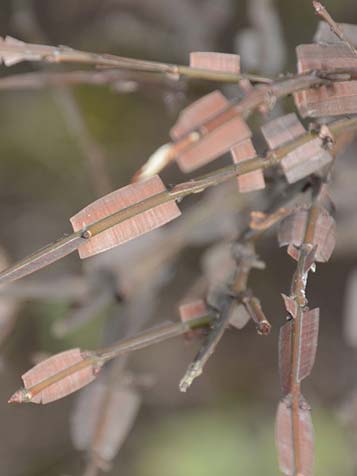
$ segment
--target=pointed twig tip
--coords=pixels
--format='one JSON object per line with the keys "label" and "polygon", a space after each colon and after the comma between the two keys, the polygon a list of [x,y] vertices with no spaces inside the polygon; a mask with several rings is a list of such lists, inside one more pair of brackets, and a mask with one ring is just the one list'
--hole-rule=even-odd
{"label": "pointed twig tip", "polygon": [[23,389],[19,389],[9,398],[8,403],[10,404],[17,403],[21,403],[25,402]]}
{"label": "pointed twig tip", "polygon": [[191,385],[194,380],[202,374],[202,367],[196,363],[194,363],[190,365],[181,381],[180,380],[179,388],[181,392],[186,392],[187,390]]}
{"label": "pointed twig tip", "polygon": [[321,3],[315,0],[313,0],[312,3],[313,7],[318,15],[319,13],[320,15],[321,10],[322,12],[323,7]]}
{"label": "pointed twig tip", "polygon": [[270,334],[271,330],[271,324],[267,321],[265,320],[260,323],[257,329],[258,334],[266,336]]}

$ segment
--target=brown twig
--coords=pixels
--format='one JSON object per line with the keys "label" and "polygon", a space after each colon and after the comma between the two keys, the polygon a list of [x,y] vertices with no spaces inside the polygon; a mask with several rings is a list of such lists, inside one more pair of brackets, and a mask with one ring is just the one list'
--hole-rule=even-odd
{"label": "brown twig", "polygon": [[4,58],[4,62],[9,65],[13,64],[20,61],[39,61],[51,63],[75,63],[114,68],[132,71],[139,71],[163,74],[172,80],[176,80],[182,77],[194,79],[234,83],[238,82],[242,79],[247,79],[253,82],[264,83],[270,83],[271,79],[252,74],[240,74],[194,68],[188,66],[135,59],[107,54],[100,54],[76,50],[66,46],[60,46],[56,47],[46,45],[25,43],[21,41],[12,39],[8,37],[0,41],[0,57]]}
{"label": "brown twig", "polygon": [[26,403],[31,402],[33,398],[52,385],[88,367],[99,370],[105,363],[115,358],[126,354],[158,343],[168,339],[182,335],[193,329],[209,326],[214,321],[214,317],[210,315],[184,322],[173,323],[169,323],[158,326],[143,332],[136,336],[120,340],[114,345],[95,351],[88,351],[82,352],[83,358],[81,361],[54,374],[50,377],[46,378],[37,384],[29,388],[22,388],[13,394],[9,399],[9,403]]}
{"label": "brown twig", "polygon": [[331,16],[327,10],[319,1],[313,0],[312,4],[316,12],[321,18],[327,22],[333,32],[350,50],[354,55],[357,55],[357,50],[350,42],[345,36],[342,30],[339,26]]}
{"label": "brown twig", "polygon": [[[105,152],[103,148],[92,136],[89,131],[84,118],[77,101],[71,89],[64,85],[57,85],[59,86],[51,91],[58,107],[66,123],[68,131],[77,142],[82,153],[87,162],[89,175],[91,179],[95,193],[99,197],[108,193],[112,190],[111,181],[107,169]],[[20,24],[20,30],[24,29],[29,38],[45,42],[46,38],[30,5],[26,2],[21,1],[17,6],[21,9],[21,17],[23,21],[26,17],[26,26],[25,30]],[[38,66],[43,70],[43,63]],[[1,47],[0,49],[0,58],[1,56]]]}
{"label": "brown twig", "polygon": [[[222,297],[223,303],[218,316],[206,340],[189,366],[179,385],[181,391],[186,392],[194,380],[201,375],[204,368],[208,360],[215,350],[229,324],[231,313],[231,308],[241,302],[246,307],[249,314],[256,324],[258,333],[262,335],[269,335],[271,326],[261,309],[260,301],[255,297],[251,295],[251,291],[247,287],[248,279],[252,269],[262,267],[256,255],[254,244],[257,238],[261,236],[263,232],[275,225],[284,216],[282,215],[263,229],[252,229],[248,226],[240,235],[233,247],[237,248],[235,253],[237,256],[237,269],[232,283],[227,286],[227,291]],[[278,204],[274,201],[268,211],[273,214],[279,208],[281,199],[285,205],[293,199],[296,194],[300,193],[303,187],[299,184],[288,187],[289,191],[280,194],[280,199]]]}
{"label": "brown twig", "polygon": [[[315,138],[315,132],[308,132],[283,146],[269,152],[263,157],[257,157],[219,169],[212,173],[177,185],[172,188],[155,195],[135,204],[103,218],[92,224],[58,241],[54,244],[49,245],[0,273],[0,285],[19,279],[56,261],[74,251],[87,240],[111,227],[154,207],[174,200],[178,201],[192,194],[200,193],[210,187],[217,185],[237,176],[259,169],[266,169],[277,165],[289,152]],[[335,121],[329,124],[330,131],[335,136],[343,132],[357,128],[357,117],[352,117]]]}
{"label": "brown twig", "polygon": [[299,364],[302,320],[302,316],[305,305],[305,292],[307,281],[307,274],[304,270],[306,258],[310,248],[305,244],[301,247],[299,260],[297,265],[297,269],[292,283],[294,297],[297,304],[297,313],[293,322],[292,355],[292,363],[291,382],[290,386],[291,390],[292,429],[293,441],[294,466],[295,470],[294,475],[302,474],[301,445],[299,431],[299,415],[301,396],[300,382],[298,376],[298,372]]}
{"label": "brown twig", "polygon": [[189,366],[184,376],[181,380],[179,386],[181,392],[186,392],[194,380],[202,374],[203,369],[209,358],[213,353],[229,324],[230,313],[230,309],[233,303],[233,298],[227,297],[220,315],[213,324],[213,326],[205,342],[202,346],[192,362]]}
{"label": "brown twig", "polygon": [[313,239],[316,222],[317,212],[319,208],[318,199],[318,195],[310,207],[305,233],[305,237],[303,243],[300,248],[299,257],[296,270],[294,274],[291,286],[291,298],[294,299],[296,306],[296,314],[292,320],[291,361],[290,387],[291,405],[292,450],[293,454],[294,476],[298,476],[303,473],[303,469],[302,442],[300,432],[300,413],[303,397],[301,393],[300,368],[302,337],[303,316],[306,309],[307,302],[306,295],[306,289],[309,272],[314,265],[313,257],[315,253],[315,249],[313,245]]}
{"label": "brown twig", "polygon": [[[324,84],[329,84],[332,82],[328,78],[328,72],[310,71],[300,74],[292,75],[277,80],[268,85],[258,85],[252,88],[249,94],[242,99],[236,99],[231,101],[228,107],[220,112],[196,129],[185,135],[177,141],[166,145],[164,155],[160,157],[160,152],[164,146],[160,147],[136,173],[133,178],[134,181],[151,176],[146,169],[152,169],[152,173],[158,173],[188,149],[201,140],[201,138],[210,133],[230,120],[238,114],[247,119],[252,113],[263,105],[267,106],[269,110],[273,108],[278,99],[299,91],[320,86]],[[162,162],[157,165],[158,154]],[[150,162],[155,161],[155,166]]]}

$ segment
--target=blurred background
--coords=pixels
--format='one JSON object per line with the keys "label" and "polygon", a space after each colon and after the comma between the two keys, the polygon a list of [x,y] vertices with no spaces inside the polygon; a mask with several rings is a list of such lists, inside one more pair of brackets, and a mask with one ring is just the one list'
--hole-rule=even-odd
{"label": "blurred background", "polygon": [[[245,223],[242,211],[264,207],[264,193],[239,196],[230,185],[184,201],[182,217],[167,227],[103,255],[81,262],[76,253],[0,292],[0,476],[83,475],[103,474],[89,465],[88,454],[75,450],[71,435],[79,402],[77,394],[46,406],[7,406],[7,399],[21,384],[21,375],[41,357],[76,346],[91,350],[133,331],[169,319],[178,319],[178,303],[197,286],[210,258],[215,260],[215,267],[224,271],[225,259],[210,256],[221,242],[229,243]],[[52,88],[35,86],[12,89],[1,82],[6,76],[39,71],[40,64],[22,63],[0,71],[0,268],[71,231],[68,218],[100,195],[126,184],[154,150],[169,140],[168,132],[181,109],[197,98],[215,88],[217,84],[184,81],[150,80],[144,76],[122,73],[107,84]],[[177,385],[200,344],[179,338],[135,353],[125,365],[137,377],[142,401],[138,416],[118,454],[107,468],[109,475],[142,476],[215,476],[220,474],[273,475],[278,473],[274,443],[274,417],[280,394],[277,361],[278,330],[285,317],[280,292],[288,293],[294,263],[278,245],[273,233],[260,242],[257,250],[267,266],[265,271],[253,271],[250,281],[274,329],[269,337],[258,336],[252,323],[241,331],[228,330],[202,375],[185,395],[179,392]],[[243,70],[271,76],[295,70],[295,45],[311,42],[318,23],[309,0],[290,1],[256,0],[45,0],[0,0],[0,33],[24,40],[186,65],[191,51],[239,52]],[[321,308],[320,339],[316,364],[310,378],[303,385],[304,394],[311,405],[316,439],[316,474],[356,475],[357,411],[354,395],[357,355],[356,340],[344,338],[344,319],[356,311],[357,218],[356,195],[356,142],[338,159],[332,191],[337,206],[338,246],[329,264],[320,265],[307,286],[310,304]],[[325,5],[337,21],[357,24],[355,0],[325,0]],[[186,179],[174,164],[161,174],[166,185]],[[270,117],[293,110],[293,102],[289,99],[276,106]],[[223,86],[224,93],[231,98],[241,94],[237,86]],[[79,70],[77,66],[45,66],[48,71]],[[207,171],[231,161],[227,156],[212,163]],[[250,121],[253,131],[266,119],[254,116]],[[110,417],[120,421],[120,409]],[[263,146],[258,133],[257,144]]]}

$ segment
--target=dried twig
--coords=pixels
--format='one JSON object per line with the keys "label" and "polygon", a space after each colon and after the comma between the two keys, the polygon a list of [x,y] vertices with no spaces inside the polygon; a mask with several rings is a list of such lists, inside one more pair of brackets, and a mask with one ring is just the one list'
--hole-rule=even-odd
{"label": "dried twig", "polygon": [[[27,385],[16,392],[10,398],[8,403],[26,403],[30,402],[39,403],[47,403],[63,397],[77,390],[91,381],[96,376],[103,365],[107,362],[117,357],[158,343],[165,340],[182,335],[191,330],[209,325],[213,322],[214,316],[205,316],[185,322],[169,323],[148,330],[133,337],[121,340],[115,344],[106,348],[95,351],[82,351],[79,353],[78,349],[74,349],[76,352],[76,359],[73,364],[70,358],[67,362],[61,363],[61,369],[54,370],[51,364],[51,372],[47,368],[48,366],[45,361],[38,364],[39,373],[35,367],[28,372],[25,376],[31,372],[33,376],[31,380],[37,382],[32,385]],[[52,357],[48,360],[56,358],[62,359],[62,353]],[[85,371],[85,378],[82,378],[80,374]],[[46,397],[49,392],[52,398]],[[45,372],[42,371],[45,366]],[[73,351],[65,351],[69,353]]]}
{"label": "dried twig", "polygon": [[207,339],[204,344],[200,349],[193,361],[189,366],[184,376],[180,382],[179,387],[182,392],[186,392],[195,378],[199,377],[202,373],[203,369],[209,358],[213,353],[217,345],[222,337],[229,323],[231,307],[233,304],[233,298],[227,298],[224,304],[224,307],[219,316],[214,323]]}
{"label": "dried twig", "polygon": [[327,10],[320,2],[314,0],[312,3],[314,8],[316,12],[321,18],[327,22],[331,29],[335,34],[350,50],[354,55],[357,55],[357,51],[356,49],[345,36],[342,30],[337,23],[336,23]]}
{"label": "dried twig", "polygon": [[75,63],[122,69],[124,70],[139,71],[164,74],[171,79],[176,80],[183,76],[192,79],[206,80],[233,83],[237,83],[243,78],[248,79],[253,82],[264,83],[270,83],[272,80],[253,74],[240,74],[196,68],[188,66],[141,60],[107,54],[100,54],[76,50],[66,46],[60,46],[56,47],[46,45],[26,43],[11,37],[7,37],[0,40],[0,56],[7,67],[22,61],[39,61],[51,63]]}
{"label": "dried twig", "polygon": [[[68,131],[74,138],[77,142],[85,159],[87,159],[88,170],[96,195],[101,196],[111,191],[112,187],[106,164],[106,155],[103,148],[92,136],[89,131],[77,101],[70,88],[63,85],[58,84],[56,89],[53,89],[52,93],[58,107],[61,112],[68,127]],[[30,5],[25,2],[21,2],[21,15],[22,21],[26,18],[26,26],[25,30],[28,36],[32,39],[36,39],[45,42],[46,38]],[[44,65],[40,64],[42,71]]]}
{"label": "dried twig", "polygon": [[203,369],[209,358],[213,353],[229,324],[235,325],[233,316],[238,306],[243,306],[246,310],[247,314],[255,323],[259,334],[266,335],[270,334],[271,327],[263,312],[259,301],[247,287],[249,275],[253,268],[261,268],[262,266],[256,255],[254,246],[255,242],[261,235],[265,231],[272,227],[282,219],[285,214],[278,216],[276,212],[281,209],[281,200],[286,205],[302,190],[301,183],[297,186],[292,186],[283,193],[279,194],[279,203],[273,202],[269,208],[268,212],[277,217],[263,228],[252,229],[249,225],[240,235],[233,247],[233,252],[236,256],[237,268],[233,281],[227,286],[227,290],[220,294],[218,298],[219,304],[218,316],[206,340],[189,366],[179,385],[181,391],[185,392],[190,386],[195,378],[199,377],[202,373]]}
{"label": "dried twig", "polygon": [[[220,184],[232,178],[254,170],[265,169],[277,165],[286,155],[297,147],[310,141],[315,137],[314,132],[307,132],[296,140],[267,153],[265,157],[257,157],[226,167],[217,170],[212,174],[179,184],[168,190],[159,193],[101,219],[41,250],[0,273],[0,283],[5,283],[19,279],[52,263],[74,251],[93,237],[110,228],[157,206],[174,200],[179,201],[189,195],[202,192],[209,187]],[[349,130],[354,130],[357,126],[357,118],[352,117],[335,121],[329,125],[331,133],[336,136]]]}

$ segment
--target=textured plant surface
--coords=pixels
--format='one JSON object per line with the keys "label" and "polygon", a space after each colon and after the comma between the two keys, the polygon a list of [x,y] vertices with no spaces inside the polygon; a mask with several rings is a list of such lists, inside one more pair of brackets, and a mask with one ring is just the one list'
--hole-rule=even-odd
{"label": "textured plant surface", "polygon": [[[85,462],[66,470],[89,476],[115,470],[116,457],[133,426],[146,393],[156,388],[165,395],[165,386],[155,374],[155,358],[137,372],[128,360],[133,351],[153,346],[145,355],[150,356],[157,344],[179,336],[191,346],[177,358],[165,358],[165,350],[159,355],[167,374],[188,365],[177,385],[181,392],[208,392],[196,379],[207,372],[224,343],[223,337],[228,329],[240,343],[244,338],[237,333],[252,321],[258,334],[246,350],[257,355],[257,362],[264,367],[266,356],[259,357],[262,339],[272,339],[277,352],[281,396],[276,415],[275,438],[280,473],[289,476],[315,475],[315,439],[310,401],[318,390],[302,392],[303,381],[312,373],[318,348],[320,327],[324,325],[323,303],[330,290],[324,283],[323,292],[310,303],[308,284],[326,268],[336,245],[336,235],[342,237],[342,249],[348,248],[348,236],[355,245],[354,202],[339,175],[348,174],[354,191],[355,164],[340,164],[347,148],[352,147],[357,131],[357,26],[336,22],[324,6],[314,0],[311,10],[321,18],[313,43],[296,46],[297,72],[280,73],[284,51],[276,46],[281,41],[277,14],[270,2],[254,1],[249,15],[257,31],[261,28],[260,51],[256,44],[260,36],[242,35],[241,45],[261,52],[261,68],[248,57],[244,63],[255,71],[247,73],[238,54],[197,51],[190,53],[189,65],[135,59],[113,54],[94,53],[67,46],[51,46],[29,5],[19,3],[17,19],[22,40],[7,35],[0,39],[0,56],[4,70],[21,63],[21,68],[0,78],[1,92],[49,88],[81,152],[96,199],[69,218],[73,231],[9,266],[5,255],[1,273],[0,338],[4,346],[10,338],[23,300],[58,301],[65,309],[56,308],[59,319],[48,308],[46,332],[62,343],[52,355],[35,355],[33,367],[22,375],[22,386],[9,397],[9,403],[52,403],[81,389],[70,422],[73,446],[86,454]],[[131,182],[115,190],[106,149],[94,139],[82,113],[73,86],[109,87],[123,95],[149,93],[150,101],[168,97],[176,115],[169,132],[170,139],[146,159],[127,165],[132,176]],[[157,301],[164,301],[168,284],[178,270],[184,253],[193,248],[204,249],[201,267],[188,260],[195,269],[194,279],[184,277],[164,306],[167,320],[160,315],[152,326],[147,323],[157,308]],[[277,285],[280,268],[274,260],[267,263],[257,253],[273,234],[294,266],[282,290]],[[64,273],[47,279],[25,278],[76,251],[84,262],[81,274]],[[357,346],[356,315],[356,278],[352,273],[347,288],[345,338],[352,348]],[[357,413],[354,389],[336,413],[354,449]],[[259,289],[264,288],[272,301],[282,300],[284,312],[277,320],[267,312]],[[30,242],[33,235],[43,241],[42,229],[30,224],[18,229]],[[201,474],[201,468],[186,470],[181,460],[187,457],[176,450],[177,474]],[[335,221],[334,195],[346,210],[347,219]],[[252,359],[234,346],[229,349],[229,361]],[[92,324],[96,338],[92,348],[82,336]],[[263,68],[265,47],[276,49],[269,66]],[[249,380],[251,370],[242,377],[232,366],[227,378]],[[11,236],[11,222],[5,217],[2,223]],[[199,346],[190,363],[188,355],[193,345]],[[269,394],[277,381],[267,376]],[[329,359],[320,359],[328,376]],[[233,471],[217,463],[216,471]],[[242,435],[237,436],[237,447],[243,447]],[[151,115],[147,132],[157,119]],[[155,469],[144,469],[141,474],[151,474]],[[122,112],[122,122],[132,113]],[[264,458],[265,453],[259,450],[255,457]],[[141,139],[139,131],[134,132],[138,143]],[[269,36],[275,27],[276,39]],[[279,335],[270,331],[280,327]],[[194,171],[206,167],[200,175]]]}

